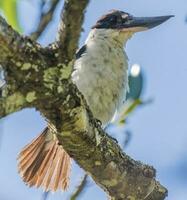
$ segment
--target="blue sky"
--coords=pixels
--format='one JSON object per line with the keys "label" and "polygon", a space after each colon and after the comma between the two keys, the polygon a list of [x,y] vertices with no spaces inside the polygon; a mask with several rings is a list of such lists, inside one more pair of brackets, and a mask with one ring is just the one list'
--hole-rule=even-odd
{"label": "blue sky", "polygon": [[[129,119],[125,129],[130,129],[133,133],[133,138],[125,152],[135,159],[154,166],[157,170],[157,178],[162,184],[168,188],[169,194],[168,200],[176,199],[179,200],[187,200],[187,134],[186,109],[187,95],[186,91],[187,79],[187,24],[185,24],[185,18],[187,14],[186,0],[153,0],[114,0],[105,0],[101,1],[97,0],[92,0],[87,10],[84,28],[80,41],[80,45],[84,43],[90,28],[101,15],[112,9],[118,9],[126,11],[137,16],[175,15],[175,17],[157,28],[144,32],[136,34],[128,43],[126,49],[129,59],[129,66],[135,63],[140,64],[144,71],[145,85],[143,99],[153,98],[154,102],[148,106],[137,109]],[[34,109],[21,111],[1,121],[0,128],[2,134],[2,143],[0,147],[1,168],[0,173],[0,199],[5,200],[15,200],[27,198],[27,200],[39,200],[41,196],[41,190],[33,189],[28,189],[21,180],[17,172],[16,159],[17,155],[21,148],[25,145],[44,128],[45,122],[39,114]],[[26,34],[30,32],[37,22],[37,0],[31,1],[21,1],[19,12],[21,22]],[[69,192],[50,195],[50,200],[68,199],[68,195],[78,183],[82,176],[82,171],[74,164],[72,171],[72,184]],[[61,4],[53,21],[45,32],[40,41],[43,45],[46,45],[55,39]],[[107,199],[105,195],[94,183],[80,199],[84,200],[88,199]],[[117,133],[121,130],[113,130]],[[120,138],[119,134],[116,135]]]}

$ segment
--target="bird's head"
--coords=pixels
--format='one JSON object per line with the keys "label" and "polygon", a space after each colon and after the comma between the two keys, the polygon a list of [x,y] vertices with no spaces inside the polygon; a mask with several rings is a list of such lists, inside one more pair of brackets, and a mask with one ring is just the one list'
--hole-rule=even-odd
{"label": "bird's head", "polygon": [[115,38],[121,40],[124,42],[131,37],[134,33],[147,30],[155,27],[161,24],[166,21],[170,18],[174,16],[172,15],[167,16],[151,17],[135,17],[125,12],[117,10],[113,10],[108,13],[100,18],[92,28],[97,30],[101,32],[105,32],[105,35],[107,35],[110,37],[117,37]]}

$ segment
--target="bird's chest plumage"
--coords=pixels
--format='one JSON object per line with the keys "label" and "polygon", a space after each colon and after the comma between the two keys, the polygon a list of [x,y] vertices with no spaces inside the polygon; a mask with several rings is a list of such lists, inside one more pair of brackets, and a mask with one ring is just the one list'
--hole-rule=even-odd
{"label": "bird's chest plumage", "polygon": [[112,119],[116,111],[119,107],[122,102],[125,98],[126,93],[128,84],[127,75],[127,60],[124,54],[123,49],[118,47],[113,44],[103,43],[88,43],[86,47],[85,51],[79,59],[75,63],[75,70],[73,73],[72,78],[74,82],[78,88],[83,94],[91,110],[95,117],[102,121],[103,125],[109,123]]}

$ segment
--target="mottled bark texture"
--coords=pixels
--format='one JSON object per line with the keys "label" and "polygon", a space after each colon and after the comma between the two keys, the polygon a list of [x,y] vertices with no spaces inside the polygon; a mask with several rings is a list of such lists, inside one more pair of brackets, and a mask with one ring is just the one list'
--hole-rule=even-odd
{"label": "mottled bark texture", "polygon": [[99,122],[94,119],[82,95],[72,83],[70,77],[72,71],[74,55],[77,48],[85,9],[89,0],[76,1],[78,0],[66,0],[62,14],[62,20],[60,24],[58,41],[46,48],[43,48],[38,44],[27,37],[21,36],[8,25],[2,17],[0,19],[0,63],[4,69],[7,86],[3,91],[0,101],[0,118],[4,117],[12,113],[27,107],[33,107],[40,111],[45,118],[56,128],[58,137],[60,142],[68,153],[103,189],[113,200],[161,200],[165,198],[168,191],[155,180],[155,169],[132,159],[123,152],[117,143],[102,130]]}

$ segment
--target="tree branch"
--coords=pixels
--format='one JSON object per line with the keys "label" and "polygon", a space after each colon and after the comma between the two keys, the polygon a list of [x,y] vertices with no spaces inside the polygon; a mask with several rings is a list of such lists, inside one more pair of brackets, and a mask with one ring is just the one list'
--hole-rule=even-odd
{"label": "tree branch", "polygon": [[17,92],[7,97],[1,98],[0,99],[0,119],[10,114],[18,111],[24,108],[29,107],[29,102],[27,102],[26,97],[25,97],[19,92]]}
{"label": "tree branch", "polygon": [[[18,68],[24,68],[27,66],[21,66],[26,63],[24,62],[28,62],[31,64],[36,64],[35,62],[40,61],[41,58],[38,53],[39,53],[41,49],[40,45],[32,42],[33,41],[26,37],[25,38],[20,36],[17,32],[12,29],[12,27],[7,24],[5,20],[1,17],[0,18],[0,63],[4,69],[8,64],[13,65],[17,67]],[[29,62],[32,61],[32,63]],[[35,59],[33,60],[34,57]]]}
{"label": "tree branch", "polygon": [[8,65],[13,65],[15,69],[16,67],[21,72],[29,70],[32,68],[33,70],[38,71],[41,69],[48,67],[49,65],[53,65],[55,61],[57,62],[56,58],[52,51],[49,50],[41,47],[40,44],[39,44],[27,37],[20,36],[19,33],[14,30],[13,29],[10,25],[8,25],[6,21],[0,16],[0,63],[3,68]]}
{"label": "tree branch", "polygon": [[49,10],[45,13],[42,12],[42,10],[41,10],[41,14],[40,18],[39,23],[36,29],[33,33],[32,32],[30,36],[33,40],[37,40],[41,35],[51,21],[53,17],[54,13],[54,10],[55,12],[57,6],[60,1],[61,0],[51,0],[51,5]]}
{"label": "tree branch", "polygon": [[[153,193],[155,193],[154,200],[160,200],[165,198],[167,191],[163,186],[158,185],[155,179],[155,168],[142,164],[141,162],[135,161],[125,154],[123,152],[116,142],[111,139],[100,127],[92,117],[82,100],[78,101],[78,95],[69,96],[70,102],[74,100],[80,105],[72,108],[70,104],[63,105],[62,118],[63,124],[61,127],[61,133],[57,134],[61,143],[70,156],[75,159],[78,164],[107,192],[114,200],[130,199],[141,200],[145,199]],[[150,198],[148,199],[152,200],[154,199]]]}
{"label": "tree branch", "polygon": [[59,26],[58,40],[59,50],[59,60],[62,62],[66,61],[66,63],[70,61],[74,58],[76,50],[77,50],[78,46],[78,42],[80,35],[84,18],[85,9],[87,6],[89,2],[89,0],[83,0],[79,1],[75,0],[66,0],[64,6],[64,8],[61,13],[61,20]]}
{"label": "tree branch", "polygon": [[[41,78],[45,78],[47,76],[42,77],[43,70],[52,66],[57,66],[57,60],[55,56],[52,51],[44,49],[37,43],[31,40],[30,38],[21,36],[7,24],[5,20],[0,16],[0,64],[4,72],[4,77],[6,85],[3,89],[3,99],[1,96],[0,103],[0,118],[17,111],[27,106],[34,106],[35,101],[37,97],[37,88],[40,88],[40,85],[46,83],[41,83]],[[32,100],[32,105],[30,104]]]}

